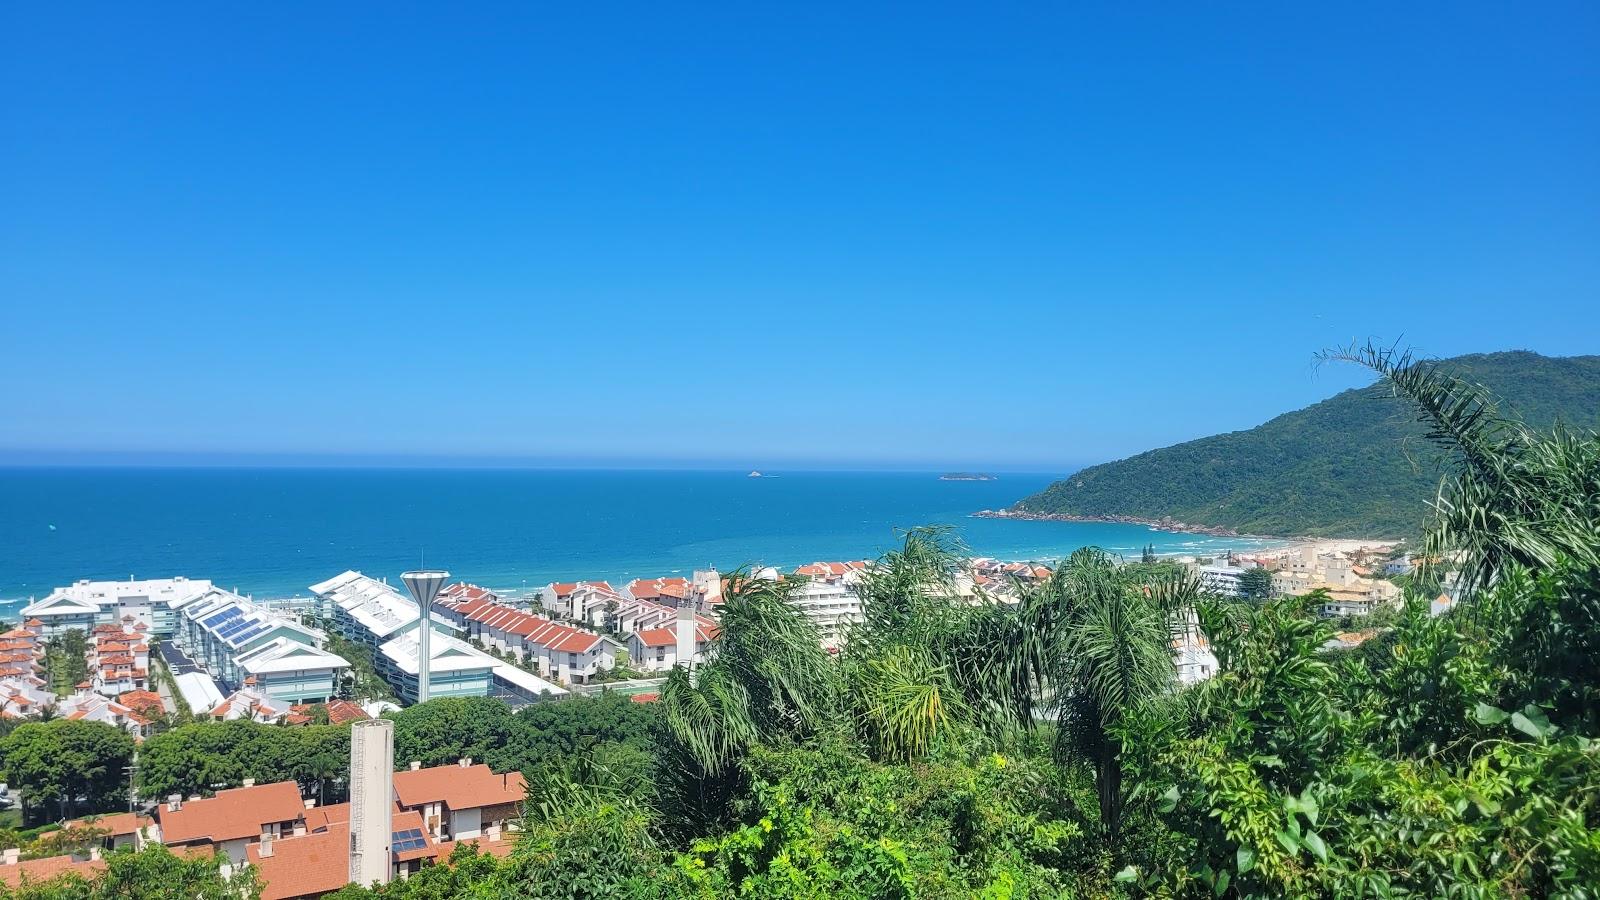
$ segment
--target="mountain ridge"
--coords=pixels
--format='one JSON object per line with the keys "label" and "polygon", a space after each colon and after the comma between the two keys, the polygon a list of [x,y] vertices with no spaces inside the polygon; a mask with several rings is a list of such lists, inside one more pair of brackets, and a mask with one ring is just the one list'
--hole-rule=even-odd
{"label": "mountain ridge", "polygon": [[[1381,379],[1369,386],[1350,389],[1300,409],[1280,414],[1255,427],[1196,439],[1086,468],[1013,505],[998,515],[1145,522],[1222,533],[1399,538],[1418,533],[1423,523],[1417,511],[1426,509],[1442,474],[1440,453],[1426,441],[1410,407],[1390,394]],[[1600,355],[1548,357],[1525,349],[1464,355],[1438,361],[1447,372],[1485,386],[1503,407],[1537,429],[1559,420],[1571,427],[1600,428]]]}

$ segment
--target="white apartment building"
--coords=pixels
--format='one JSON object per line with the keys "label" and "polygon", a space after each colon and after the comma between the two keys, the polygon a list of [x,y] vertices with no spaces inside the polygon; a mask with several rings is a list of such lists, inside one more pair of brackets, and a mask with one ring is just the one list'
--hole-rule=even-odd
{"label": "white apartment building", "polygon": [[81,580],[69,586],[57,588],[44,598],[30,602],[21,612],[23,620],[38,619],[42,634],[47,637],[75,628],[90,632],[96,624],[116,624],[129,621],[146,625],[153,636],[164,637],[172,633],[176,624],[177,612],[184,605],[212,589],[212,582],[179,576],[174,578],[118,581],[99,581]]}
{"label": "white apartment building", "polygon": [[862,620],[862,605],[855,586],[870,564],[864,561],[846,562],[818,562],[798,567],[794,574],[796,583],[789,597],[789,602],[803,613],[817,629],[824,647],[834,651],[843,644],[849,627]]}
{"label": "white apartment building", "polygon": [[342,673],[349,668],[349,661],[324,649],[325,634],[230,591],[212,589],[180,606],[173,638],[175,645],[222,684],[235,690],[250,683],[281,705],[322,702],[334,696]]}

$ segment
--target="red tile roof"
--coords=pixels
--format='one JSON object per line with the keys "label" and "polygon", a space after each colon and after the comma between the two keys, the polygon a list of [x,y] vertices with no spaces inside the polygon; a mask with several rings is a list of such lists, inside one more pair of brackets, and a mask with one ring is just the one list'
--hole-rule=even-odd
{"label": "red tile roof", "polygon": [[164,803],[156,809],[163,843],[189,843],[202,840],[215,842],[258,836],[264,824],[297,820],[303,817],[306,810],[297,785],[293,780],[245,788],[219,791],[214,798],[184,802],[178,811],[168,810]]}
{"label": "red tile roof", "polygon": [[453,811],[511,803],[520,803],[525,797],[525,783],[522,773],[494,774],[485,763],[467,767],[448,765],[416,770],[403,770],[395,773],[393,780],[395,794],[402,806],[417,807],[427,803],[442,802]]}
{"label": "red tile roof", "polygon": [[85,878],[91,878],[106,866],[103,860],[75,861],[71,856],[65,855],[31,860],[24,860],[12,865],[0,865],[0,880],[10,887],[19,887],[25,879],[29,884],[39,884],[69,873],[75,874]]}

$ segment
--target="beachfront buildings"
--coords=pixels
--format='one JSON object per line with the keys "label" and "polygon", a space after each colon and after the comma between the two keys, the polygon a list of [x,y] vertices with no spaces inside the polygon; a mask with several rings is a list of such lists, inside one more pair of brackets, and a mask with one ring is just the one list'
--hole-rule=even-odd
{"label": "beachfront buildings", "polygon": [[232,592],[213,588],[179,606],[172,639],[175,646],[226,688],[236,690],[249,684],[279,705],[322,702],[334,696],[350,662],[324,649],[326,637],[322,632]]}
{"label": "beachfront buildings", "polygon": [[[345,638],[367,649],[378,673],[406,703],[416,702],[420,667],[417,632],[421,616],[415,603],[388,584],[353,571],[347,571],[309,588],[318,598],[324,615]],[[491,694],[495,662],[458,639],[459,630],[447,622],[433,620],[430,644],[429,679],[430,697],[483,696]]]}
{"label": "beachfront buildings", "polygon": [[205,580],[193,580],[180,576],[171,578],[121,581],[99,581],[81,580],[69,586],[57,588],[44,598],[30,602],[22,611],[23,619],[39,619],[42,634],[47,637],[75,627],[89,633],[96,624],[144,624],[152,636],[164,637],[172,633],[176,624],[178,611],[187,603],[211,590],[212,582]]}
{"label": "beachfront buildings", "polygon": [[[420,613],[415,603],[387,583],[350,570],[311,587],[322,613],[344,637],[368,649],[378,672],[405,703],[416,702],[420,667],[418,632]],[[506,647],[494,645],[493,625],[485,632],[481,621],[473,632],[464,627],[469,619],[452,613],[462,604],[459,599],[471,595],[474,610],[503,607],[487,599],[489,592],[477,593],[452,587],[441,593],[433,608],[429,669],[429,697],[496,695],[510,702],[531,702],[545,695],[565,694],[564,688],[469,643],[472,639],[507,653]],[[560,660],[567,666],[550,670],[556,678],[595,672],[594,664],[585,668],[574,641],[562,644]]]}
{"label": "beachfront buildings", "polygon": [[146,637],[147,626],[142,623],[132,624],[96,624],[88,637],[87,659],[91,686],[95,692],[107,697],[118,697],[125,693],[144,690],[148,688],[149,649]]}
{"label": "beachfront buildings", "polygon": [[[452,624],[469,640],[477,642],[497,653],[507,655],[546,678],[573,684],[586,684],[615,665],[616,643],[592,631],[521,611],[465,590],[447,590],[434,601],[435,616]],[[587,588],[580,586],[564,595],[569,599],[583,596]]]}

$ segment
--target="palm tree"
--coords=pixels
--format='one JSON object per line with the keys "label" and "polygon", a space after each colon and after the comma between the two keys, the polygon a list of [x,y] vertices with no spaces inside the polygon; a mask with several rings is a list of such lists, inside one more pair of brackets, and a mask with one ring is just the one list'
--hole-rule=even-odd
{"label": "palm tree", "polygon": [[708,773],[716,774],[746,743],[783,734],[805,734],[829,718],[837,699],[835,673],[813,624],[787,601],[793,586],[785,581],[754,578],[739,570],[725,578],[724,601],[720,609],[719,632],[708,648],[705,661],[691,669],[681,664],[670,673],[660,695],[670,732]]}
{"label": "palm tree", "polygon": [[1392,393],[1414,403],[1429,440],[1447,452],[1451,467],[1441,482],[1434,505],[1434,519],[1424,538],[1425,564],[1419,574],[1426,581],[1432,567],[1451,560],[1459,563],[1458,589],[1466,597],[1492,585],[1516,569],[1548,570],[1564,559],[1590,571],[1600,570],[1600,439],[1592,432],[1572,432],[1559,423],[1544,435],[1503,414],[1495,397],[1486,388],[1451,375],[1435,361],[1417,360],[1411,353],[1369,345],[1322,353],[1322,359],[1353,362],[1373,370]]}
{"label": "palm tree", "polygon": [[1171,575],[1147,586],[1106,552],[1092,548],[1076,551],[1027,605],[1036,639],[1032,644],[1041,690],[1048,691],[1057,716],[1057,751],[1063,760],[1087,762],[1093,769],[1102,828],[1113,848],[1120,837],[1126,798],[1122,783],[1122,744],[1114,733],[1124,717],[1153,699],[1169,694],[1177,684],[1172,645],[1176,636],[1189,627],[1190,611],[1199,595],[1198,582],[1186,575]]}

